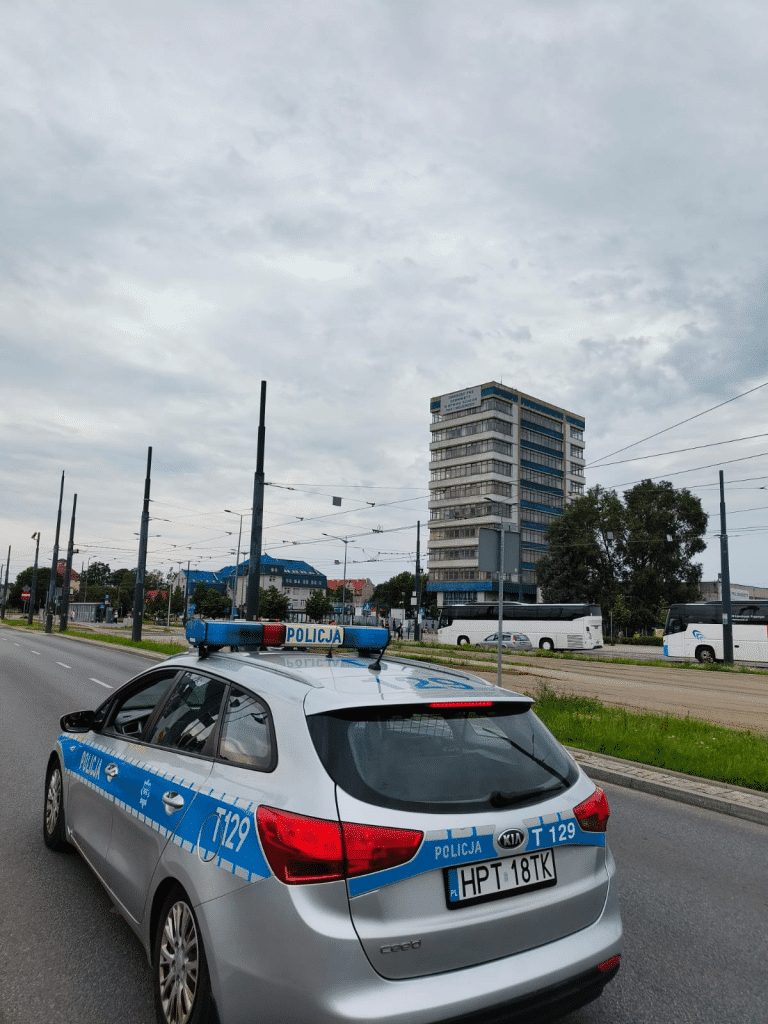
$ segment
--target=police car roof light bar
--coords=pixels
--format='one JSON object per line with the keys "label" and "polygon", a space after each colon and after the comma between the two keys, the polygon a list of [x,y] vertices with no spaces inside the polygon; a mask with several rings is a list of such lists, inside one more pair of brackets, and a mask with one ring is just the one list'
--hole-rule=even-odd
{"label": "police car roof light bar", "polygon": [[187,623],[186,634],[189,643],[200,650],[201,657],[225,647],[244,647],[248,648],[268,646],[342,648],[357,650],[360,654],[377,652],[385,648],[389,638],[388,630],[376,627],[345,627],[313,623],[286,623],[222,620],[192,620]]}

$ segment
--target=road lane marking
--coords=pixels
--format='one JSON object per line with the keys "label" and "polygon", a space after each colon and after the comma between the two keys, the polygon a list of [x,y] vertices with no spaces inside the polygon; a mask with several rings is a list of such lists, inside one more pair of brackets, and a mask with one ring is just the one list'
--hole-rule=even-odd
{"label": "road lane marking", "polygon": [[62,667],[69,669],[72,667],[64,663],[60,662],[57,661],[56,664]]}
{"label": "road lane marking", "polygon": [[31,653],[33,653],[37,655],[40,655],[40,652],[33,650],[31,650]]}
{"label": "road lane marking", "polygon": [[90,677],[90,681],[92,681],[106,688],[112,689],[113,687],[112,686],[101,681],[93,677]]}

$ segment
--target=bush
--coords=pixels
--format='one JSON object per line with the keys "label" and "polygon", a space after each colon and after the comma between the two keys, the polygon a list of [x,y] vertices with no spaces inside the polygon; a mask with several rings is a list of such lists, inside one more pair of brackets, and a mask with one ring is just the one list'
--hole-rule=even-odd
{"label": "bush", "polygon": [[645,636],[643,637],[628,637],[621,639],[615,638],[604,638],[604,645],[610,645],[623,644],[641,646],[652,646],[663,647],[663,637],[653,636]]}

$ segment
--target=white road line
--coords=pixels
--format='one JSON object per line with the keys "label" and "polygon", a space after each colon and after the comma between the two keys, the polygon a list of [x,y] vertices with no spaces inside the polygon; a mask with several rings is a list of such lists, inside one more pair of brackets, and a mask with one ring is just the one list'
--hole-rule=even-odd
{"label": "white road line", "polygon": [[69,669],[72,667],[64,663],[60,662],[57,661],[56,664],[62,667]]}
{"label": "white road line", "polygon": [[90,677],[91,681],[92,681],[106,688],[110,689],[114,688],[113,687],[93,677]]}
{"label": "white road line", "polygon": [[33,653],[37,655],[40,655],[40,652],[33,650],[31,650],[31,653]]}

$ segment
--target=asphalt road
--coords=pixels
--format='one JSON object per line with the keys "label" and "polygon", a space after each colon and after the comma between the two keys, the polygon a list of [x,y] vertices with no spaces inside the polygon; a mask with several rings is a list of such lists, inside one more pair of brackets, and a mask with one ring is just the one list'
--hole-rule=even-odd
{"label": "asphalt road", "polygon": [[[134,654],[82,644],[56,636],[27,635],[0,628],[0,853],[3,865],[0,892],[0,1021],[9,1024],[153,1024],[150,972],[140,945],[78,855],[56,855],[44,848],[41,836],[44,769],[61,713],[98,704],[112,687],[149,662]],[[622,969],[601,1000],[564,1019],[570,1024],[764,1024],[768,1019],[768,831],[765,827],[606,784],[612,812],[608,835],[619,864],[626,940]]]}

